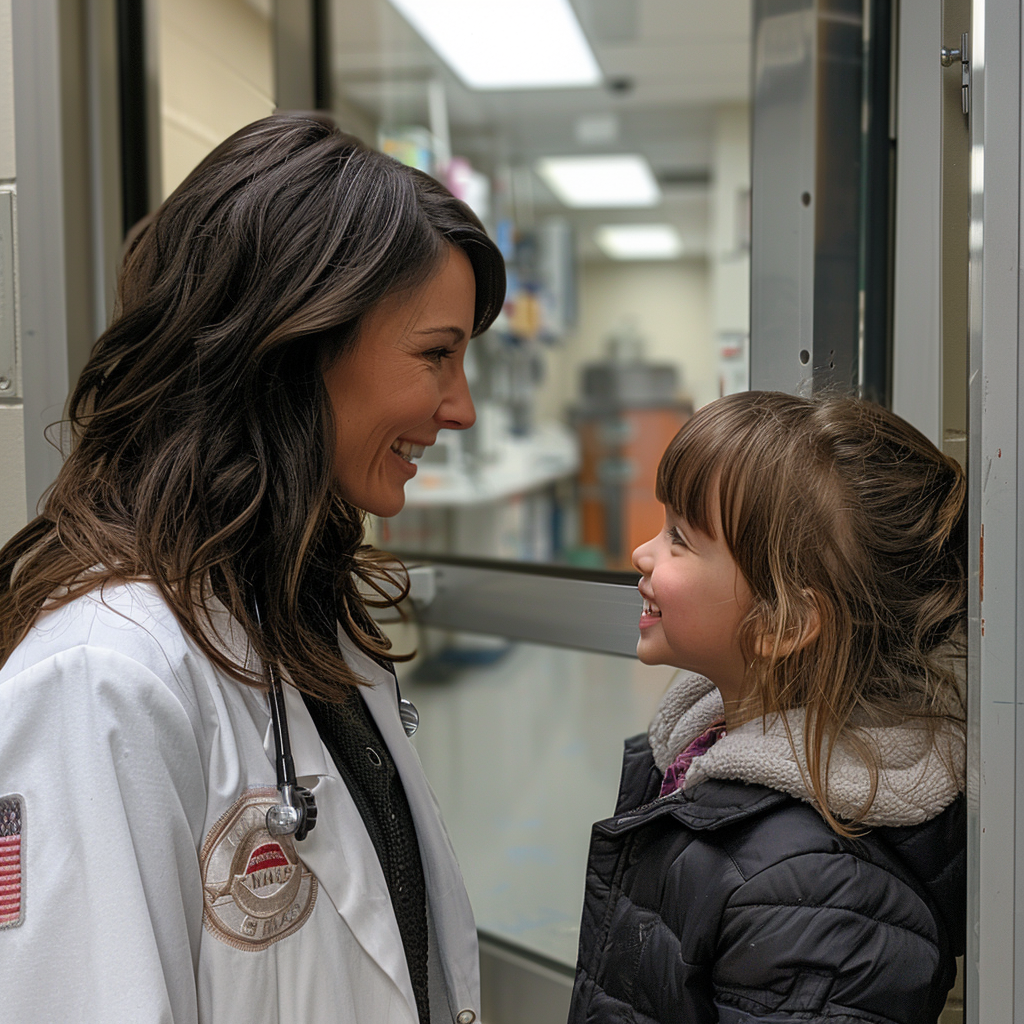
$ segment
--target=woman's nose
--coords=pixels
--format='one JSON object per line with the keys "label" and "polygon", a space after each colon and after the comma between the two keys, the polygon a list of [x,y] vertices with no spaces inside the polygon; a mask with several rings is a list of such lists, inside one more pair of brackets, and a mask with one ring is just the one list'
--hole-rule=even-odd
{"label": "woman's nose", "polygon": [[447,388],[436,416],[442,428],[459,430],[467,429],[473,425],[476,419],[475,409],[464,369],[460,366]]}

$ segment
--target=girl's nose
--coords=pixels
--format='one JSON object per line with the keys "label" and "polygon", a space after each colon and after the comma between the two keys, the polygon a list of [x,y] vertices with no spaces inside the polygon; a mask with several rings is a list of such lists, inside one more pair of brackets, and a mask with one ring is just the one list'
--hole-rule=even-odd
{"label": "girl's nose", "polygon": [[650,540],[639,546],[633,551],[631,560],[634,568],[644,576],[650,575],[653,565],[653,551],[652,553],[653,540]]}

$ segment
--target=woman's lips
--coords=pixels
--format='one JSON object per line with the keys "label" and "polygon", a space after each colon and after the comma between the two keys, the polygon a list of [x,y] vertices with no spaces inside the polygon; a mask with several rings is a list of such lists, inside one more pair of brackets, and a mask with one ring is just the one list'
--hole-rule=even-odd
{"label": "woman's lips", "polygon": [[405,461],[410,462],[421,457],[425,453],[426,446],[400,440],[396,440],[391,446],[391,450]]}

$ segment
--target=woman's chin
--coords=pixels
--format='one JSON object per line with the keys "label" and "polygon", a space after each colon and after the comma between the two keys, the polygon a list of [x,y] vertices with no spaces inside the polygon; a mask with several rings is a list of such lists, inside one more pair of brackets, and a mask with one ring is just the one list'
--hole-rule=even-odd
{"label": "woman's chin", "polygon": [[406,499],[404,489],[400,489],[395,494],[376,495],[362,503],[355,503],[365,512],[379,518],[386,519],[397,515],[404,507]]}

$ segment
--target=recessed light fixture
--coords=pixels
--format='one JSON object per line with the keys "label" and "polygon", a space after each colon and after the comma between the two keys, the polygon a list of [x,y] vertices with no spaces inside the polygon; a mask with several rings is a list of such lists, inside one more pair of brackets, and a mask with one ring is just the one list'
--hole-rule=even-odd
{"label": "recessed light fixture", "polygon": [[560,200],[568,206],[578,208],[648,207],[657,205],[661,198],[660,190],[646,159],[638,155],[611,155],[605,156],[555,157],[543,158],[536,163],[537,172]]}
{"label": "recessed light fixture", "polygon": [[568,0],[391,0],[392,4],[434,50],[470,88],[485,90],[589,87],[601,84],[602,73]]}
{"label": "recessed light fixture", "polygon": [[625,260],[644,260],[673,259],[679,257],[683,251],[682,241],[676,229],[668,224],[637,224],[633,225],[606,225],[597,229],[595,236],[598,245],[605,254],[614,259]]}

